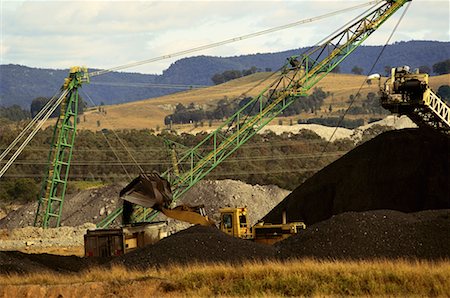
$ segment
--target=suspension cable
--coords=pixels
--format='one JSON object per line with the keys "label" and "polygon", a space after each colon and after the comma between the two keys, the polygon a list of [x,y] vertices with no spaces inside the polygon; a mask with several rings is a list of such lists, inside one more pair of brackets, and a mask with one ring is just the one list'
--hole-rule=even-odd
{"label": "suspension cable", "polygon": [[136,62],[126,64],[108,69],[95,71],[88,74],[92,77],[109,73],[115,71],[121,70],[146,64],[179,56],[217,47],[231,43],[244,40],[274,32],[290,28],[304,24],[313,22],[322,19],[337,15],[343,13],[358,9],[370,5],[377,4],[383,1],[377,0],[354,6],[329,13],[315,17],[301,20],[295,22],[280,26],[267,29],[253,33],[209,44],[177,52],[170,54],[144,60]]}

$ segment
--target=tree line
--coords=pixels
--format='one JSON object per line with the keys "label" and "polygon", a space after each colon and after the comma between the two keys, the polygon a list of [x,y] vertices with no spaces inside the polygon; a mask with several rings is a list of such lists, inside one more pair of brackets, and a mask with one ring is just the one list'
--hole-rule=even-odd
{"label": "tree line", "polygon": [[[242,70],[227,70],[221,73],[217,73],[212,76],[211,79],[215,85],[221,84],[237,78],[243,77],[262,71],[262,69],[252,66],[251,68]],[[273,70],[270,68],[265,68],[265,72],[269,72]]]}
{"label": "tree line", "polygon": [[[174,124],[181,124],[194,123],[211,120],[223,120],[233,115],[237,111],[249,103],[254,98],[250,97],[246,97],[240,100],[232,100],[225,98],[218,101],[215,107],[210,110],[206,110],[201,107],[197,107],[194,103],[189,104],[188,106],[178,103],[175,108],[174,113],[165,117],[164,121],[165,125]],[[314,88],[312,94],[294,102],[287,109],[283,111],[283,116],[288,116],[300,114],[302,112],[314,112],[321,108],[325,99],[330,93],[322,90],[322,88]],[[244,110],[244,114],[252,116],[257,114],[259,111],[254,105],[250,105]]]}

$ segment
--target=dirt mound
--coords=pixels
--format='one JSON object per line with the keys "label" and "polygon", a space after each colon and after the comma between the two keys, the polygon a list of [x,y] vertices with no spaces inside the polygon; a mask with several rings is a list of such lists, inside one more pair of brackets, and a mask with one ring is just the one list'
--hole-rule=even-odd
{"label": "dirt mound", "polygon": [[329,218],[333,215],[345,212],[384,209],[398,210],[404,212],[414,212],[430,209],[450,209],[450,138],[445,135],[428,130],[416,129],[397,130],[384,133],[356,148],[317,173],[296,189],[263,218],[266,222],[280,223],[283,209],[287,211],[287,221],[304,220],[309,225]]}
{"label": "dirt mound", "polygon": [[177,264],[208,263],[218,262],[235,263],[239,263],[251,260],[260,260],[273,258],[278,254],[274,247],[232,237],[225,234],[216,228],[201,226],[194,226],[185,230],[181,231],[154,244],[137,250],[113,260],[113,264],[122,264],[128,267],[133,267],[143,269],[154,266],[159,266],[173,263]]}
{"label": "dirt mound", "polygon": [[449,236],[450,226],[450,210],[429,210],[410,214],[389,210],[378,210],[366,212],[350,212],[337,215],[325,221],[312,225],[303,232],[281,242],[276,245],[281,252],[282,258],[291,258],[308,257],[338,259],[404,258],[421,259],[435,259],[450,258],[450,240]]}

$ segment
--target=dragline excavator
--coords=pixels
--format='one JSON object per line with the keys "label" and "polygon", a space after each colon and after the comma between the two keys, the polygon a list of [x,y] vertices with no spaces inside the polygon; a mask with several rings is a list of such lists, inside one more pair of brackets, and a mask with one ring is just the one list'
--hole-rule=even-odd
{"label": "dragline excavator", "polygon": [[[129,221],[134,222],[152,222],[159,212],[177,216],[186,210],[179,210],[172,208],[186,192],[244,144],[267,124],[292,104],[303,97],[323,78],[336,67],[397,11],[410,0],[388,0],[386,1],[374,1],[374,5],[325,39],[321,43],[298,56],[290,57],[282,69],[272,75],[275,79],[258,95],[251,99],[234,114],[226,120],[223,125],[208,135],[194,147],[180,153],[175,165],[159,176],[168,183],[163,185],[149,181],[150,189],[142,192],[140,198],[145,200],[156,187],[170,187],[167,197],[159,198],[159,203],[154,204],[155,200],[148,200],[145,207],[127,203],[124,209],[130,210]],[[76,106],[78,98],[78,89],[89,80],[86,68],[73,68],[59,100],[67,101],[55,130],[49,160],[48,174],[42,188],[35,224],[44,227],[59,226],[73,147],[76,127]],[[114,211],[96,225],[101,229],[107,228],[113,221],[125,215],[122,206]],[[133,191],[147,179],[140,177],[123,190],[122,198],[132,197]],[[203,215],[200,208],[193,208],[186,211]]]}

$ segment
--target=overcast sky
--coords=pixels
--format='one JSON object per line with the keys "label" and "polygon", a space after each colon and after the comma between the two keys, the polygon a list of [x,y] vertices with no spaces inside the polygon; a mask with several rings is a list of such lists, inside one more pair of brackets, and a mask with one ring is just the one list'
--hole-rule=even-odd
{"label": "overcast sky", "polygon": [[[145,1],[8,1],[0,0],[1,20],[1,31],[0,64],[20,64],[33,67],[54,68],[67,68],[73,65],[83,65],[93,68],[108,68],[128,63],[152,58],[216,42],[313,17],[370,1],[282,1]],[[329,34],[364,10],[361,9],[323,20],[197,53],[189,55],[230,56],[257,53],[274,52],[312,45]],[[391,41],[426,40],[449,41],[450,30],[449,1],[413,0],[407,13]],[[383,45],[402,13],[398,12],[365,42],[366,45]],[[147,73],[160,73],[181,56],[126,70]]]}

